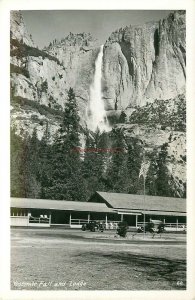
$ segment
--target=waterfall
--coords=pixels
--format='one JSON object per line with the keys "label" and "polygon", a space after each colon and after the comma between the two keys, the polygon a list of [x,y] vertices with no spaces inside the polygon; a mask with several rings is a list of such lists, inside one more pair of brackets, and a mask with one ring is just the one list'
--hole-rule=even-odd
{"label": "waterfall", "polygon": [[102,98],[102,87],[101,83],[102,75],[102,69],[103,49],[103,44],[101,47],[95,63],[95,68],[94,79],[93,83],[90,88],[90,98],[88,110],[88,119],[87,124],[88,122],[88,128],[94,131],[98,128],[102,131],[109,131],[110,129],[106,114],[106,112],[104,106],[104,102]]}

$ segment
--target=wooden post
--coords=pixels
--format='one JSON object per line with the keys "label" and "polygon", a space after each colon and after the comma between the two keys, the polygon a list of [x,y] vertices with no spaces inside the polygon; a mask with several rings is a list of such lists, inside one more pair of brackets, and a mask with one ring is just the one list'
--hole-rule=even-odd
{"label": "wooden post", "polygon": [[88,213],[88,224],[90,220],[90,213]]}
{"label": "wooden post", "polygon": [[165,225],[165,219],[164,217],[163,222]]}
{"label": "wooden post", "polygon": [[176,229],[178,232],[178,218],[176,218]]}
{"label": "wooden post", "polygon": [[49,216],[49,227],[51,224],[51,213]]}
{"label": "wooden post", "polygon": [[138,219],[138,215],[136,215],[136,229],[137,227]]}
{"label": "wooden post", "polygon": [[[143,175],[144,177],[144,211],[143,220],[144,226],[143,224],[144,228],[143,232],[143,236],[145,239],[146,232],[145,225],[146,221],[145,217],[146,219],[145,210],[145,174]],[[145,161],[145,149],[144,151],[144,163]]]}
{"label": "wooden post", "polygon": [[107,215],[106,213],[106,217],[105,220],[107,226]]}
{"label": "wooden post", "polygon": [[121,214],[121,223],[123,220],[123,214]]}
{"label": "wooden post", "polygon": [[69,223],[71,226],[71,212],[70,215]]}

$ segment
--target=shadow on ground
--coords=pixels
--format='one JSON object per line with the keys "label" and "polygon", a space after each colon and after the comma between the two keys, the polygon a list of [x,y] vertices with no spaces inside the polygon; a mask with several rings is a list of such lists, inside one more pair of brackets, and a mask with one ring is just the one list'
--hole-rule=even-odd
{"label": "shadow on ground", "polygon": [[171,286],[177,289],[186,289],[186,261],[177,259],[171,260],[164,258],[145,256],[138,255],[130,253],[123,253],[123,256],[119,253],[101,254],[98,252],[89,253],[89,252],[82,255],[82,258],[88,260],[97,259],[99,260],[104,259],[108,259],[114,263],[119,265],[121,264],[128,268],[132,269],[132,271],[137,272],[142,274],[142,277],[146,278],[151,281],[165,280],[169,282]]}

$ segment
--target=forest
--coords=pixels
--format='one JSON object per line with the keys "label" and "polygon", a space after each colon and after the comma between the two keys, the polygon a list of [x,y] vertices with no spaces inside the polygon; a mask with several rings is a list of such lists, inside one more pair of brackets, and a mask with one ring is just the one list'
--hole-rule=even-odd
{"label": "forest", "polygon": [[[68,93],[68,101],[66,102],[61,125],[52,143],[51,142],[47,125],[42,139],[38,140],[36,128],[31,136],[21,137],[15,134],[14,128],[11,129],[11,196],[16,197],[50,199],[74,201],[87,201],[95,191],[105,191],[121,193],[139,194],[143,194],[143,176],[139,176],[141,166],[143,161],[144,151],[144,145],[140,140],[133,137],[127,141],[122,128],[114,126],[110,132],[102,132],[98,129],[94,132],[87,128],[81,128],[80,121],[74,91],[71,87]],[[173,179],[168,172],[166,165],[167,153],[167,142],[161,146],[160,150],[155,150],[147,154],[147,158],[150,162],[150,166],[147,174],[145,185],[145,192],[150,195],[169,196],[176,197]],[[85,146],[81,146],[81,136],[83,136],[85,141]],[[181,196],[185,197],[185,193]]]}

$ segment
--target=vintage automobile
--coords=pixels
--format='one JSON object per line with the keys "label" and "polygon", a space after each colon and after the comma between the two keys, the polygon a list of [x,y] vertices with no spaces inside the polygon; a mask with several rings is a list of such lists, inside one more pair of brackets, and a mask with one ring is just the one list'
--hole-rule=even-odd
{"label": "vintage automobile", "polygon": [[[164,232],[164,225],[162,221],[160,220],[151,220],[150,222],[146,222],[145,225],[145,232],[147,232],[147,231],[151,233],[160,233]],[[143,225],[139,227],[138,226],[137,232],[144,232],[144,227]]]}
{"label": "vintage automobile", "polygon": [[98,231],[99,231],[103,232],[106,228],[105,224],[101,222],[97,221],[89,221],[89,223],[85,223],[83,224],[81,230],[82,228],[82,232],[83,231],[89,230],[93,232]]}

